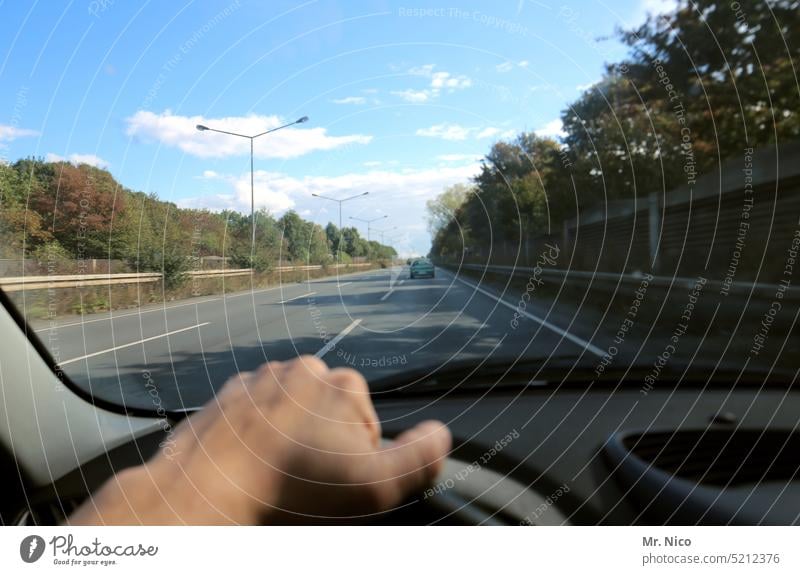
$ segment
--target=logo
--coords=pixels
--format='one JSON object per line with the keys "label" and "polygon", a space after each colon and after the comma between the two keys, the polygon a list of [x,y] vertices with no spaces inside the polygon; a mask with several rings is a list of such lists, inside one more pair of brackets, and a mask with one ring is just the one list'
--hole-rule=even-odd
{"label": "logo", "polygon": [[40,559],[45,550],[45,540],[41,537],[37,535],[29,535],[23,539],[20,545],[20,555],[23,561],[27,563],[33,563]]}

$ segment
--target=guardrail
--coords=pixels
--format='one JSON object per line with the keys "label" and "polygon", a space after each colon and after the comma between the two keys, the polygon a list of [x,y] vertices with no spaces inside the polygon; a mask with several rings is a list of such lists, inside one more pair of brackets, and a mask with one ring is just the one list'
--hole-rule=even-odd
{"label": "guardrail", "polygon": [[[55,275],[49,276],[24,276],[0,278],[0,288],[7,292],[41,289],[76,288],[88,286],[150,283],[160,281],[162,273],[152,272],[144,273],[88,274]],[[204,270],[186,271],[188,276],[198,278],[231,277],[246,275],[252,273],[248,267],[238,269]],[[271,271],[279,272],[305,271],[323,269],[322,265],[306,265],[304,266],[278,266]],[[360,267],[373,265],[369,263],[358,263],[354,264],[336,264],[327,267],[337,269],[344,267]]]}
{"label": "guardrail", "polygon": [[[548,277],[570,284],[591,285],[595,288],[610,290],[616,288],[618,284],[624,286],[639,286],[645,277],[643,273],[625,274],[579,270],[568,270],[543,267],[539,268],[518,266],[440,263],[436,264],[451,269],[459,268],[496,274],[529,276]],[[800,300],[800,287],[794,286],[785,287],[776,284],[735,281],[730,283],[727,290],[731,296],[747,296],[751,293],[756,298],[775,298],[778,291],[783,294],[781,300]],[[652,276],[649,286],[665,288],[670,287],[692,289],[698,278],[688,277]],[[708,280],[705,289],[720,291],[723,287],[723,282],[716,280]]]}

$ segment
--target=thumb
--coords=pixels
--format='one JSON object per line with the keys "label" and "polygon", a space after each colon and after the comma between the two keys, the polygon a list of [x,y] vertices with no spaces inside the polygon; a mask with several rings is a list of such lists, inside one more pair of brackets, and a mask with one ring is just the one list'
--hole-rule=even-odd
{"label": "thumb", "polygon": [[385,509],[399,503],[409,494],[421,490],[434,481],[442,469],[444,461],[452,446],[452,437],[448,428],[442,422],[430,420],[420,423],[401,434],[378,453],[376,458],[379,470],[379,477],[375,484],[380,486],[382,504]]}

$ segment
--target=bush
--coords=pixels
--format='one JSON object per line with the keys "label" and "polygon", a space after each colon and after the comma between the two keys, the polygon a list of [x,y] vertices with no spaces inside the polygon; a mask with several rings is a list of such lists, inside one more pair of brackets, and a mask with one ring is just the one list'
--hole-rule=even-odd
{"label": "bush", "polygon": [[69,267],[74,263],[74,259],[71,253],[56,240],[51,241],[40,245],[30,254],[37,262],[38,266],[43,269],[56,272],[63,271],[65,267]]}
{"label": "bush", "polygon": [[190,262],[188,258],[174,252],[169,252],[161,254],[152,252],[138,254],[139,257],[132,257],[128,260],[130,265],[138,272],[156,272],[161,273],[165,289],[172,289],[178,287],[184,283],[188,277],[186,273],[188,271]]}
{"label": "bush", "polygon": [[273,267],[273,263],[267,256],[260,254],[255,254],[252,258],[250,253],[233,253],[231,256],[231,262],[234,268],[247,268],[252,269],[256,272],[263,273],[271,271]]}

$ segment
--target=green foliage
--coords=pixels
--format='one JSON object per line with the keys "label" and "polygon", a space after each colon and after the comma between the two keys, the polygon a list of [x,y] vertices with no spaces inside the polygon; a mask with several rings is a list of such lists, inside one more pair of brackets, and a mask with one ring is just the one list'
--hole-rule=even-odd
{"label": "green foliage", "polygon": [[[793,64],[800,59],[800,3],[796,0],[735,3],[740,8],[713,0],[681,0],[671,13],[650,18],[636,30],[618,30],[618,35],[631,49],[624,61],[608,65],[603,78],[562,111],[563,135],[560,142],[525,132],[512,141],[496,143],[487,154],[472,187],[450,188],[428,203],[429,224],[433,237],[432,256],[453,257],[487,248],[489,238],[496,243],[514,244],[524,237],[557,233],[564,220],[609,201],[626,200],[664,192],[692,181],[714,169],[721,159],[741,155],[744,149],[800,138],[800,104]],[[690,152],[694,164],[686,163]]]}

